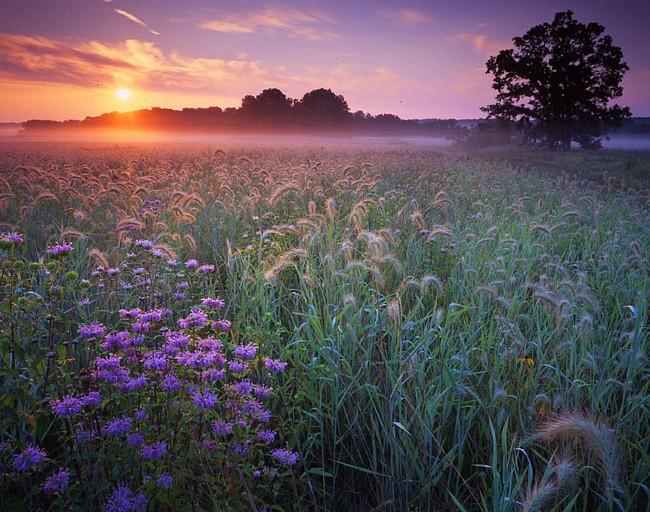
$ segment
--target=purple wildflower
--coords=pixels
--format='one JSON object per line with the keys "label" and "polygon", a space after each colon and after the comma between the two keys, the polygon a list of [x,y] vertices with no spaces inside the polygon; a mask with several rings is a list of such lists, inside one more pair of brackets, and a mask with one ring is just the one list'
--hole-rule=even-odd
{"label": "purple wildflower", "polygon": [[141,313],[140,317],[140,321],[147,322],[160,322],[164,319],[172,316],[172,311],[166,307],[161,309],[156,309],[148,311]]}
{"label": "purple wildflower", "polygon": [[247,368],[247,366],[245,362],[239,361],[228,361],[228,366],[231,371],[235,373],[240,373],[244,372]]}
{"label": "purple wildflower", "polygon": [[134,391],[139,389],[143,387],[147,384],[146,375],[142,375],[128,380],[124,386],[127,391]]}
{"label": "purple wildflower", "polygon": [[213,337],[206,338],[202,338],[197,341],[197,347],[202,350],[218,351],[223,348],[223,344],[217,339]]}
{"label": "purple wildflower", "polygon": [[49,247],[47,250],[48,255],[55,257],[63,257],[65,256],[74,250],[73,246],[67,242],[62,242]]}
{"label": "purple wildflower", "polygon": [[162,371],[167,370],[169,363],[164,353],[155,351],[153,351],[146,354],[144,362],[144,368],[149,370]]}
{"label": "purple wildflower", "polygon": [[132,504],[132,512],[144,512],[147,510],[148,500],[143,493],[139,493],[134,496]]}
{"label": "purple wildflower", "polygon": [[173,479],[171,475],[167,473],[164,473],[160,475],[156,481],[156,485],[161,488],[168,489],[172,487],[173,483]]}
{"label": "purple wildflower", "polygon": [[202,327],[206,325],[208,321],[207,315],[204,311],[194,308],[191,312],[186,318],[178,320],[178,324],[182,329],[186,329],[194,327]]}
{"label": "purple wildflower", "polygon": [[190,340],[189,336],[181,332],[177,331],[165,331],[166,346],[171,346],[178,349],[186,347],[189,345]]}
{"label": "purple wildflower", "polygon": [[150,328],[150,324],[148,322],[144,321],[142,321],[132,322],[131,327],[132,331],[136,333],[145,333],[149,332]]}
{"label": "purple wildflower", "polygon": [[6,244],[10,244],[19,245],[25,242],[25,240],[22,235],[14,231],[10,231],[6,233],[0,233],[0,241]]}
{"label": "purple wildflower", "polygon": [[144,240],[138,239],[135,243],[136,247],[140,247],[145,249],[149,249],[153,248],[153,243],[149,240],[144,239]]}
{"label": "purple wildflower", "polygon": [[249,360],[254,359],[257,353],[257,346],[252,343],[248,343],[248,344],[235,347],[234,352],[235,356],[245,360]]}
{"label": "purple wildflower", "polygon": [[121,485],[114,489],[105,507],[106,512],[144,512],[146,509],[148,501],[145,495],[141,493],[137,494],[133,493],[127,486]]}
{"label": "purple wildflower", "polygon": [[231,387],[236,394],[240,396],[245,396],[250,394],[253,388],[252,384],[251,384],[250,380],[243,380],[231,386]]}
{"label": "purple wildflower", "polygon": [[208,390],[202,392],[197,390],[193,395],[193,405],[199,409],[208,409],[212,408],[216,405],[217,397],[215,394]]}
{"label": "purple wildflower", "polygon": [[277,461],[281,464],[290,466],[296,464],[298,457],[298,453],[291,451],[287,449],[276,449],[271,452],[271,456]]}
{"label": "purple wildflower", "polygon": [[224,301],[218,298],[212,298],[206,297],[208,298],[203,298],[201,302],[203,306],[205,306],[212,309],[219,310],[225,305]]}
{"label": "purple wildflower", "polygon": [[138,308],[134,308],[129,310],[124,309],[120,309],[118,312],[120,318],[129,318],[133,319],[137,318],[141,315],[142,311]]}
{"label": "purple wildflower", "polygon": [[268,398],[271,394],[273,390],[273,388],[269,386],[254,386],[253,389],[253,393],[256,397],[261,398]]}
{"label": "purple wildflower", "polygon": [[231,322],[227,320],[218,320],[211,323],[211,328],[216,330],[217,329],[226,332],[230,329],[231,325]]}
{"label": "purple wildflower", "polygon": [[274,442],[276,435],[275,431],[269,430],[260,430],[257,434],[257,439],[262,442],[266,444],[270,444],[270,443]]}
{"label": "purple wildflower", "polygon": [[178,390],[181,386],[179,379],[174,375],[168,375],[163,381],[162,386],[165,391],[169,392],[173,392]]}
{"label": "purple wildflower", "polygon": [[126,416],[121,418],[116,418],[110,421],[106,426],[106,431],[109,437],[119,437],[127,433],[131,430],[132,426],[132,420]]}
{"label": "purple wildflower", "polygon": [[126,344],[126,340],[130,337],[130,333],[127,331],[122,331],[118,332],[111,332],[105,336],[105,340],[101,345],[104,350],[113,351],[124,349],[127,345]]}
{"label": "purple wildflower", "polygon": [[143,445],[142,450],[142,456],[147,459],[152,460],[158,459],[164,456],[167,449],[167,445],[165,441],[159,441],[149,445]]}
{"label": "purple wildflower", "polygon": [[78,429],[76,433],[76,441],[81,445],[86,445],[91,442],[91,441],[94,436],[93,432],[84,429],[84,425],[77,425]]}
{"label": "purple wildflower", "polygon": [[142,434],[139,432],[133,432],[127,436],[127,443],[130,447],[135,448],[139,446],[144,443],[144,438]]}
{"label": "purple wildflower", "polygon": [[89,324],[79,325],[78,332],[80,336],[87,339],[102,336],[104,335],[105,329],[101,323],[95,321]]}
{"label": "purple wildflower", "polygon": [[37,447],[29,446],[22,452],[13,456],[13,466],[15,470],[22,473],[27,472],[34,466],[41,464],[46,459],[47,455],[45,451]]}
{"label": "purple wildflower", "polygon": [[80,399],[83,406],[93,407],[97,406],[101,404],[102,400],[101,394],[97,391],[91,391],[86,395],[81,397]]}
{"label": "purple wildflower", "polygon": [[134,412],[134,418],[139,421],[143,421],[147,419],[147,412],[143,409],[139,409]]}
{"label": "purple wildflower", "polygon": [[193,259],[190,259],[185,262],[186,269],[193,269],[199,266],[197,260]]}
{"label": "purple wildflower", "polygon": [[214,272],[215,268],[215,265],[209,264],[205,264],[207,265],[203,265],[198,268],[198,272],[206,274],[206,273],[210,273]]}
{"label": "purple wildflower", "polygon": [[233,426],[231,422],[227,422],[216,420],[212,424],[213,432],[218,436],[224,437],[233,432]]}
{"label": "purple wildflower", "polygon": [[120,269],[115,267],[113,268],[109,268],[107,271],[108,275],[110,276],[114,276],[120,273]]}
{"label": "purple wildflower", "polygon": [[230,448],[234,453],[243,457],[244,457],[249,453],[250,449],[249,443],[245,442],[235,442],[231,443]]}
{"label": "purple wildflower", "polygon": [[22,235],[18,233],[14,232],[5,232],[0,234],[0,246],[4,246],[9,247],[17,245],[20,245],[24,243],[24,239]]}
{"label": "purple wildflower", "polygon": [[287,363],[277,360],[269,358],[266,358],[265,365],[268,370],[273,373],[280,373],[284,371],[287,365]]}
{"label": "purple wildflower", "polygon": [[64,417],[71,416],[77,414],[81,411],[82,405],[82,401],[78,398],[71,396],[67,396],[60,400],[53,400],[51,403],[51,407],[54,413],[60,417]]}
{"label": "purple wildflower", "polygon": [[64,468],[57,472],[47,478],[42,486],[43,491],[47,494],[52,494],[63,491],[68,486],[69,482],[69,470]]}
{"label": "purple wildflower", "polygon": [[204,439],[202,443],[203,447],[209,451],[213,451],[217,449],[218,445],[218,441],[210,439]]}
{"label": "purple wildflower", "polygon": [[225,373],[226,373],[224,369],[220,369],[218,370],[213,368],[213,369],[204,370],[201,374],[202,381],[213,382],[221,380],[225,377]]}

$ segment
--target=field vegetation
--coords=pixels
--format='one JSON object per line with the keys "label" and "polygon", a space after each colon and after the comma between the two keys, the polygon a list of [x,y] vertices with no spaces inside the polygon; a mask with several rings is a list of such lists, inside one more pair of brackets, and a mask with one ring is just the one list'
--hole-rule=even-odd
{"label": "field vegetation", "polygon": [[642,153],[578,152],[563,154],[446,150],[407,146],[270,147],[116,146],[62,144],[0,147],[0,366],[0,509],[5,510],[322,510],[426,511],[643,510],[649,504],[650,438],[648,341],[650,157]]}

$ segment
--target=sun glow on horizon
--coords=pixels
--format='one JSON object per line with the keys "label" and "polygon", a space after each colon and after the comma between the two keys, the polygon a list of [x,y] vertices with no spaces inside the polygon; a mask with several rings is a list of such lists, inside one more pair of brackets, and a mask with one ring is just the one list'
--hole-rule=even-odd
{"label": "sun glow on horizon", "polygon": [[131,95],[131,91],[125,88],[120,88],[116,90],[116,94],[117,98],[123,101],[130,99]]}

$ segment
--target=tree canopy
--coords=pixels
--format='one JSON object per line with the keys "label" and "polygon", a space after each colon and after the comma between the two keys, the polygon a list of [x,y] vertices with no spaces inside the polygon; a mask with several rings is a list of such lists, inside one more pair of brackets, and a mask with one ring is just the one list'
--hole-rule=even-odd
{"label": "tree canopy", "polygon": [[597,23],[584,24],[577,21],[572,10],[556,13],[552,23],[544,23],[534,26],[522,36],[513,38],[513,48],[502,50],[486,62],[487,73],[493,75],[493,87],[497,92],[495,103],[482,108],[489,118],[515,121],[524,132],[526,142],[554,149],[569,149],[573,140],[587,148],[600,147],[600,138],[612,127],[618,126],[623,119],[631,115],[629,108],[612,104],[612,100],[622,95],[621,81],[629,66],[623,61],[623,51],[613,44],[612,38],[604,33],[605,27]]}

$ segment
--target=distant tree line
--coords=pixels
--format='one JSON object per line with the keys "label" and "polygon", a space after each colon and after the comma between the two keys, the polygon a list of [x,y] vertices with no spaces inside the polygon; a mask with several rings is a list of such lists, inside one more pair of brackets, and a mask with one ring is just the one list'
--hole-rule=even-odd
{"label": "distant tree line", "polygon": [[452,135],[462,130],[454,120],[405,120],[393,114],[372,115],[361,111],[351,112],[348,104],[343,96],[323,88],[310,91],[299,100],[290,98],[277,88],[269,88],[255,96],[249,95],[243,97],[241,107],[223,109],[219,107],[174,109],[154,108],[122,113],[114,112],[78,120],[63,121],[31,120],[23,123],[23,128],[28,131],[47,130],[63,128],[78,129],[127,129],[202,132],[271,132],[290,133],[319,132],[344,133]]}

